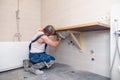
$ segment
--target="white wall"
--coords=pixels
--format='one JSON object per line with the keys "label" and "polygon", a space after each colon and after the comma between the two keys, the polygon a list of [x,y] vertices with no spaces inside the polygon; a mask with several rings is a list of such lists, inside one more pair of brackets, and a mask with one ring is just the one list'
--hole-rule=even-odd
{"label": "white wall", "polygon": [[[55,57],[57,62],[67,64],[72,66],[77,69],[82,70],[88,71],[108,77],[109,75],[109,65],[110,59],[109,57],[110,46],[109,42],[110,44],[109,30],[106,31],[99,31],[87,32],[83,33],[83,52],[80,51],[76,46],[77,45],[70,44],[70,40],[71,41],[75,42],[74,41],[70,36],[62,42],[58,48],[56,49],[50,48],[50,53],[52,53]],[[93,61],[90,59],[94,58],[95,60]],[[79,36],[75,36],[78,37],[79,39]],[[92,52],[93,50],[93,54]]]}
{"label": "white wall", "polygon": [[[42,0],[42,2],[39,0],[20,0],[20,32],[22,36],[21,39],[23,41],[31,40],[33,36],[34,32],[41,24],[41,22],[43,26],[46,25],[50,24],[54,25],[58,27],[63,27],[69,25],[74,25],[89,22],[97,21],[99,17],[106,15],[110,15],[109,14],[111,3],[111,1],[109,0],[90,0],[92,1],[86,0]],[[109,76],[109,71],[108,73],[109,67],[109,63],[108,59],[109,53],[109,31],[99,31],[97,32],[89,32],[83,33],[83,46],[84,50],[82,54],[79,50],[79,49],[76,48],[76,46],[72,46],[72,44],[71,43],[69,47],[68,45],[68,41],[69,43],[71,39],[70,37],[64,42],[54,51],[54,55],[55,55],[58,62],[65,63],[66,65],[66,63],[72,66],[77,69],[90,71],[104,76]],[[17,0],[0,0],[0,41],[13,41],[15,37],[14,38],[14,34],[16,33],[16,15],[15,13],[17,9]],[[42,17],[41,14],[41,2],[42,4]],[[95,61],[91,61],[92,56],[94,59],[95,57]],[[95,51],[94,52],[94,54],[91,54],[91,50]]]}
{"label": "white wall", "polygon": [[[101,75],[109,77],[109,46],[110,48],[109,41],[109,31],[94,31],[92,32],[87,32],[83,33],[83,47],[84,49],[82,54],[79,50],[79,49],[76,48],[76,46],[68,45],[69,41],[70,43],[71,38],[66,39],[59,47],[59,48],[52,50],[50,47],[51,53],[53,53],[54,54],[58,62],[68,64],[72,66],[77,69],[90,71]],[[57,27],[62,27],[66,26],[75,25],[83,23],[92,22],[97,21],[99,17],[106,15],[109,15],[111,7],[112,1],[108,0],[90,0],[92,1],[86,0],[42,0],[42,24],[43,26],[49,24],[51,24]],[[95,61],[91,61],[92,56],[94,59],[95,57]],[[91,50],[95,51],[94,52],[94,54],[91,54]]]}
{"label": "white wall", "polygon": [[[20,2],[20,11],[19,15],[20,19],[20,34],[22,35],[21,40],[23,41],[27,41],[32,39],[32,36],[30,35],[33,35],[36,29],[40,27],[41,23],[41,0],[19,0]],[[17,31],[16,19],[17,3],[18,0],[0,0],[0,41],[15,41],[17,40],[15,36],[14,36]]]}
{"label": "white wall", "polygon": [[[113,63],[113,67],[111,73],[111,79],[114,80],[120,80],[120,69],[119,71],[118,66],[120,66],[120,58],[118,54],[119,52],[118,53],[118,48],[116,46],[116,40],[117,38],[115,38],[115,34],[114,34],[117,29],[119,29],[120,31],[120,26],[119,28],[120,24],[120,9],[119,11],[120,7],[120,0],[119,2],[115,2],[112,7],[111,14],[111,37],[110,35],[111,39],[111,46],[110,50],[111,54],[111,59],[110,57],[111,61],[111,67]],[[120,44],[119,41],[120,43],[120,38],[118,38],[118,42],[117,46],[118,45]],[[115,61],[113,61],[114,59],[114,55],[115,57]],[[115,55],[116,53],[116,57]],[[115,21],[116,20],[118,21]]]}
{"label": "white wall", "polygon": [[58,27],[68,26],[73,25],[89,22],[98,20],[99,17],[107,15],[108,16],[110,15],[110,11],[112,2],[112,0],[90,0],[92,1],[86,0],[42,0],[42,25],[51,24],[52,24]]}

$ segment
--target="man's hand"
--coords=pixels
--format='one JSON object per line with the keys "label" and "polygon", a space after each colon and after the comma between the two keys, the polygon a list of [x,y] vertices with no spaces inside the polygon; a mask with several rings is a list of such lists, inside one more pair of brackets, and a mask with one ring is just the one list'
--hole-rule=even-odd
{"label": "man's hand", "polygon": [[58,33],[56,32],[58,38],[62,40],[64,40],[64,35],[63,37],[61,33],[60,35],[59,31]]}

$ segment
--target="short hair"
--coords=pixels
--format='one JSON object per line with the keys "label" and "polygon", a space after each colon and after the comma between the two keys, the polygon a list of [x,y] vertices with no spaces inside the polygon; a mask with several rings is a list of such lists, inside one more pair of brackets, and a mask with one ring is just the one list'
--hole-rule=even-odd
{"label": "short hair", "polygon": [[55,32],[55,30],[53,26],[52,25],[48,25],[43,29],[44,31],[44,33],[46,33],[50,35],[54,34]]}

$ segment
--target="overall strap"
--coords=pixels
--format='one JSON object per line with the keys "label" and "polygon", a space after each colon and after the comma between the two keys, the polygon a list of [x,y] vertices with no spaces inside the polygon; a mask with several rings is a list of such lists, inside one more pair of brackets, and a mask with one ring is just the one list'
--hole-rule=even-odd
{"label": "overall strap", "polygon": [[[31,49],[31,44],[36,41],[44,35],[45,34],[42,34],[40,35],[30,42],[29,47],[29,52]],[[46,49],[46,48],[45,47],[45,49]]]}
{"label": "overall strap", "polygon": [[44,51],[46,51],[47,45],[46,43],[45,46]]}

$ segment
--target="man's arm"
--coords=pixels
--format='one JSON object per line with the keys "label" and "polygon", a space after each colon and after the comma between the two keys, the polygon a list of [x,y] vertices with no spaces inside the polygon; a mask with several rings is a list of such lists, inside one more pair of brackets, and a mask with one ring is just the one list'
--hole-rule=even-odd
{"label": "man's arm", "polygon": [[49,45],[55,47],[56,47],[60,44],[61,40],[60,38],[58,41],[54,41],[49,38],[49,37],[45,35],[43,36],[42,37],[43,41]]}

